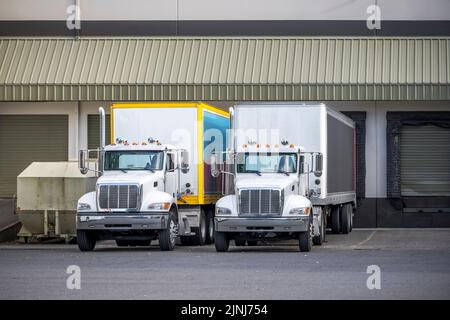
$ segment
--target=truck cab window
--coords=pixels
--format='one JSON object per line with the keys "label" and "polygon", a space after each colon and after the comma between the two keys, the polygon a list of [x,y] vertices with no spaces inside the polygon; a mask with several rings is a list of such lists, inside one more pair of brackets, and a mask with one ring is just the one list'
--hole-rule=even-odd
{"label": "truck cab window", "polygon": [[163,151],[127,151],[109,151],[105,153],[105,170],[150,170],[148,169],[157,170],[162,170],[163,160]]}
{"label": "truck cab window", "polygon": [[296,173],[297,171],[297,153],[274,153],[270,154],[246,153],[243,160],[237,162],[237,169],[238,173],[249,173],[253,172],[268,173],[279,173],[277,172]]}
{"label": "truck cab window", "polygon": [[169,171],[173,171],[175,169],[174,156],[173,154],[169,153],[167,153],[166,162],[166,170]]}

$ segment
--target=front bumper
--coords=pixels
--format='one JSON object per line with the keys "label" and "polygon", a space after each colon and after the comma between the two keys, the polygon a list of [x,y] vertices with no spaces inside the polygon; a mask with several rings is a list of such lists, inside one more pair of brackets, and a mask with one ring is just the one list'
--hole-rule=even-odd
{"label": "front bumper", "polygon": [[159,230],[166,229],[168,220],[168,212],[140,213],[136,213],[132,214],[96,212],[83,213],[77,212],[77,230],[108,230],[112,231],[117,230]]}
{"label": "front bumper", "polygon": [[309,216],[303,216],[284,218],[285,217],[275,218],[251,218],[229,217],[220,216],[215,218],[215,230],[222,232],[304,232],[308,230]]}

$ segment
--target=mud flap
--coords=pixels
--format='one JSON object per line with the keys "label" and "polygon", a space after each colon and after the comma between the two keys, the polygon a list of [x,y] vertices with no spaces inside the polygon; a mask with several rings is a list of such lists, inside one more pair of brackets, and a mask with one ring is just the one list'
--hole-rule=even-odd
{"label": "mud flap", "polygon": [[322,207],[318,206],[313,206],[313,236],[318,236],[322,235],[320,233],[321,228],[320,228],[322,221]]}
{"label": "mud flap", "polygon": [[192,208],[179,208],[178,214],[179,222],[179,235],[182,236],[188,236],[195,235],[195,233],[193,233],[192,228],[197,227],[198,227],[199,223],[200,207],[194,207]]}

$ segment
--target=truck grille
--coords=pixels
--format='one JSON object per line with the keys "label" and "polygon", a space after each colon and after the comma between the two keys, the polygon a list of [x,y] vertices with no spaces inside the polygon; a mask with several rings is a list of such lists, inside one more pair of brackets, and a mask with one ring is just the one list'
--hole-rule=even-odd
{"label": "truck grille", "polygon": [[100,185],[99,190],[99,195],[98,200],[100,209],[131,209],[138,210],[139,204],[139,187],[136,185]]}
{"label": "truck grille", "polygon": [[277,216],[281,215],[283,206],[283,195],[281,190],[275,189],[244,189],[239,192],[239,215],[270,216]]}

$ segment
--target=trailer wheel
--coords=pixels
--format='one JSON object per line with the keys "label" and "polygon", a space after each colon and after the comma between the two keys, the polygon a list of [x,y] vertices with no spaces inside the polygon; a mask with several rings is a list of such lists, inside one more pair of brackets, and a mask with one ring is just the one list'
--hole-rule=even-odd
{"label": "trailer wheel", "polygon": [[178,226],[176,220],[175,221],[172,211],[170,214],[169,212],[168,224],[167,228],[159,232],[159,242],[160,250],[163,251],[171,251],[174,249],[175,245],[176,238],[178,233]]}
{"label": "trailer wheel", "polygon": [[313,231],[312,226],[312,218],[310,218],[308,225],[308,230],[304,232],[300,232],[299,237],[299,247],[301,252],[308,252],[311,250],[312,244],[313,233],[311,232]]}
{"label": "trailer wheel", "polygon": [[96,238],[94,233],[84,230],[77,230],[77,241],[80,251],[93,251],[95,247],[96,243]]}
{"label": "trailer wheel", "polygon": [[340,223],[341,219],[340,218],[340,210],[339,206],[333,206],[331,210],[331,219],[332,231],[334,234],[338,234],[339,233],[341,228]]}
{"label": "trailer wheel", "polygon": [[214,243],[214,216],[213,212],[215,211],[210,210],[206,216],[206,231],[207,229],[205,242],[206,244],[210,244]]}
{"label": "trailer wheel", "polygon": [[342,232],[343,234],[347,234],[350,232],[351,226],[351,211],[352,209],[350,204],[344,204],[342,208],[341,215],[341,224]]}
{"label": "trailer wheel", "polygon": [[313,237],[313,244],[316,245],[322,245],[325,241],[326,232],[325,221],[326,218],[325,218],[323,210],[321,210],[321,223],[319,227],[320,229],[320,235],[316,236]]}
{"label": "trailer wheel", "polygon": [[228,251],[229,247],[229,241],[230,241],[227,234],[224,232],[218,232],[216,231],[214,236],[215,240],[215,247],[217,252],[224,252]]}
{"label": "trailer wheel", "polygon": [[205,213],[203,209],[201,209],[199,219],[199,227],[192,228],[192,232],[196,233],[195,234],[192,238],[192,244],[200,246],[205,244],[206,237],[207,233],[207,227],[206,222]]}
{"label": "trailer wheel", "polygon": [[245,240],[239,240],[235,239],[235,245],[238,246],[245,246],[246,242]]}

